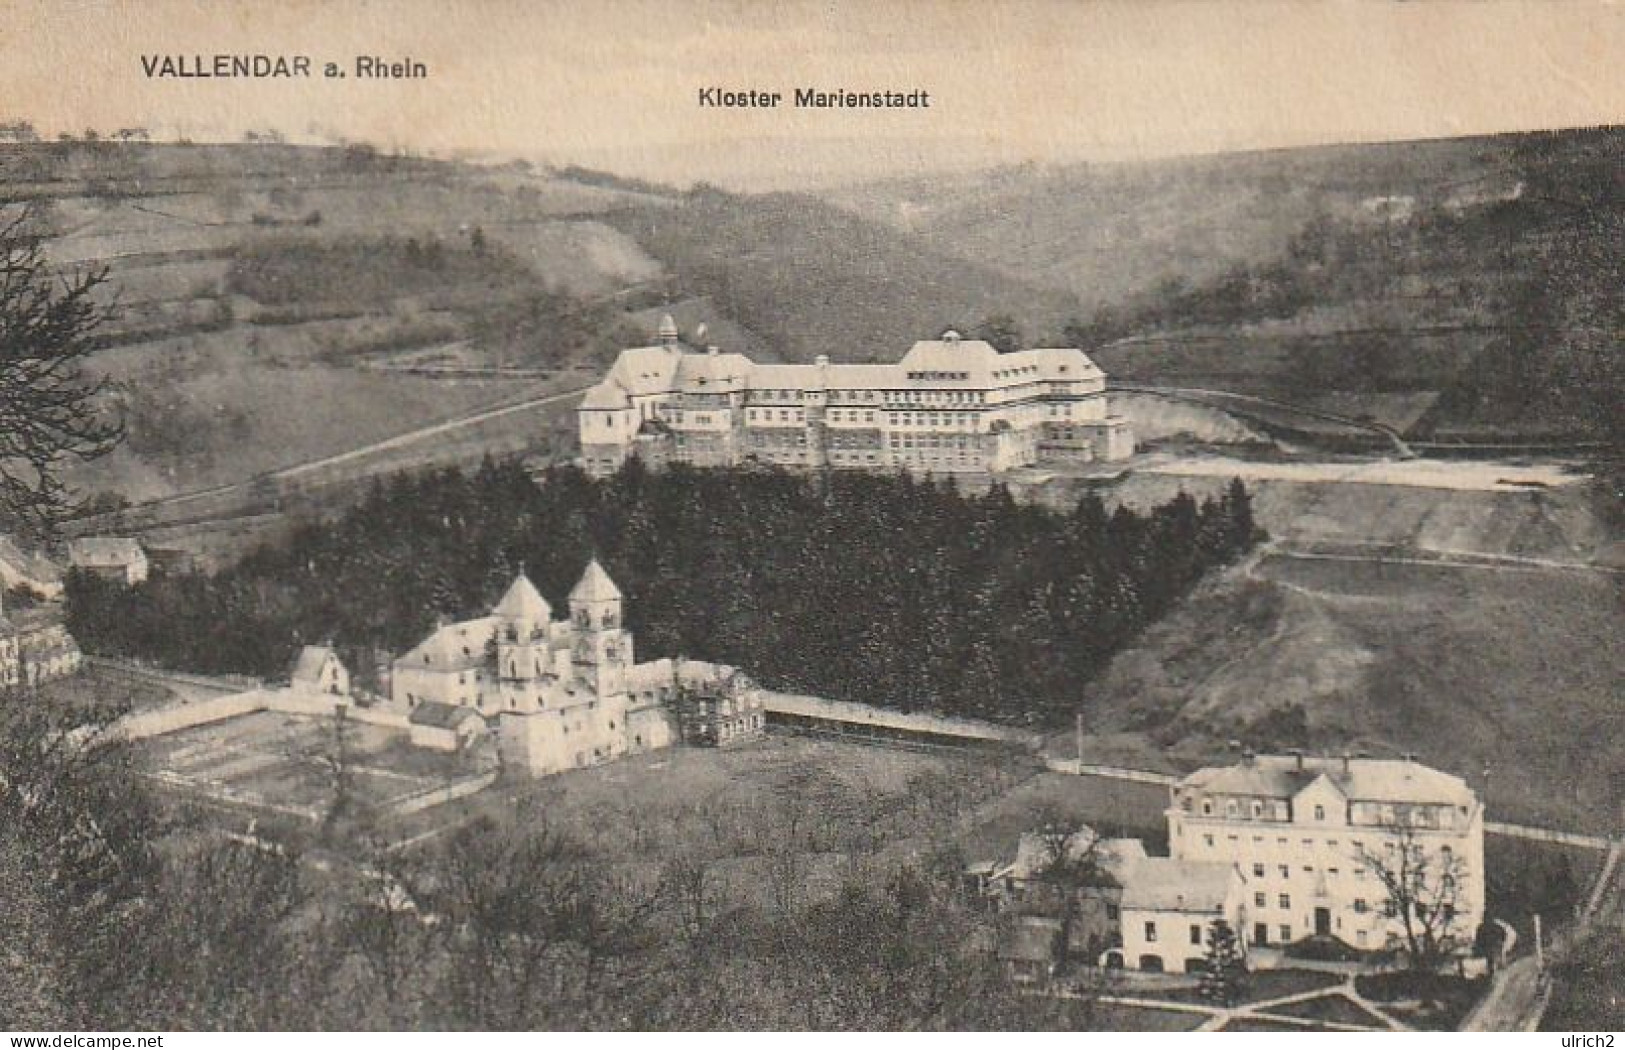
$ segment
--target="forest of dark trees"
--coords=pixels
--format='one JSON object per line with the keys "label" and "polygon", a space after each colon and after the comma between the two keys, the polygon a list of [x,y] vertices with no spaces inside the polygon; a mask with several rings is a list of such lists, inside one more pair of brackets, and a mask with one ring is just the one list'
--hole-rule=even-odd
{"label": "forest of dark trees", "polygon": [[1238,481],[1220,498],[1200,502],[1185,493],[1147,513],[1111,511],[1092,493],[1067,514],[1015,501],[1001,484],[978,496],[961,495],[950,482],[852,474],[812,478],[767,471],[644,470],[635,462],[612,479],[594,482],[572,468],[556,468],[534,481],[519,465],[488,462],[472,473],[442,472],[380,481],[363,501],[335,523],[305,526],[282,546],[263,548],[216,575],[176,574],[127,589],[76,576],[69,584],[69,628],[87,651],[202,672],[281,676],[300,644],[333,640],[363,676],[382,653],[399,653],[417,642],[440,616],[465,617],[486,611],[518,571],[526,571],[558,611],[590,556],[597,555],[624,591],[640,660],[679,655],[736,665],[769,687],[888,706],[1030,725],[1068,718],[1082,685],[1145,626],[1158,618],[1209,570],[1234,559],[1259,539],[1248,493]]}

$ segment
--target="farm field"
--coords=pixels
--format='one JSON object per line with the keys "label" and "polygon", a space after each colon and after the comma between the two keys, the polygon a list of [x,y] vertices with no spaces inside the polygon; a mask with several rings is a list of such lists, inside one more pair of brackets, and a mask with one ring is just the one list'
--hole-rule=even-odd
{"label": "farm field", "polygon": [[[166,789],[251,814],[261,812],[317,823],[322,820],[334,798],[334,763],[339,746],[330,720],[266,712],[259,712],[154,738],[144,744],[154,778]],[[458,757],[408,747],[401,731],[351,722],[343,745],[355,799],[363,806],[385,807],[474,771]]]}
{"label": "farm field", "polygon": [[[698,841],[722,853],[755,853],[783,805],[793,807],[801,821],[818,824],[807,829],[812,840],[834,848],[849,843],[848,835],[873,827],[872,845],[921,833],[930,808],[942,813],[972,806],[1032,772],[1029,764],[1010,768],[976,755],[927,753],[774,733],[762,739],[727,748],[672,748],[536,780],[503,781],[479,795],[407,818],[388,827],[389,838],[399,842],[483,816],[503,824],[541,820],[554,827],[578,829],[595,853],[629,859],[649,859]],[[902,820],[899,806],[916,811],[922,823]]]}
{"label": "farm field", "polygon": [[[360,322],[317,322],[183,336],[102,352],[94,361],[98,372],[113,384],[130,417],[128,441],[108,457],[74,466],[68,479],[82,490],[117,492],[134,503],[242,481],[267,471],[343,452],[462,415],[475,409],[584,384],[574,373],[522,377],[441,377],[349,367],[325,359],[331,348],[379,337],[375,326]],[[520,421],[525,436],[541,444],[549,432],[544,419]]]}
{"label": "farm field", "polygon": [[1051,814],[1086,824],[1103,834],[1143,838],[1150,853],[1166,853],[1167,836],[1164,815],[1169,800],[1167,787],[1066,773],[1043,772],[1023,782],[978,808],[967,820],[955,840],[970,860],[989,860],[1013,857],[1021,833],[1031,830],[1041,815]]}

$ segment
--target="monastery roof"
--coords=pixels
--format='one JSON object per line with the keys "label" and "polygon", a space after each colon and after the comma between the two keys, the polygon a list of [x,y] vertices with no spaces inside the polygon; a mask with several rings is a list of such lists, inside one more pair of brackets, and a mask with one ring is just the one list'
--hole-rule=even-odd
{"label": "monastery roof", "polygon": [[77,566],[123,566],[141,560],[144,556],[139,542],[133,538],[119,537],[86,537],[70,541],[69,552],[71,562]]}
{"label": "monastery roof", "polygon": [[295,662],[291,677],[293,682],[318,680],[325,662],[330,658],[336,660],[337,656],[334,650],[329,646],[306,645],[301,650]]}
{"label": "monastery roof", "polygon": [[832,363],[828,364],[764,364],[754,366],[748,378],[749,388],[759,390],[790,389],[883,389],[900,388],[906,384],[906,372],[895,363]]}
{"label": "monastery roof", "polygon": [[962,372],[967,374],[967,382],[985,385],[1001,358],[999,351],[985,341],[971,339],[945,338],[916,341],[898,364],[905,372],[923,371],[953,373]]}
{"label": "monastery roof", "polygon": [[1462,779],[1409,760],[1351,758],[1346,760],[1332,757],[1303,757],[1300,772],[1298,756],[1260,755],[1250,760],[1230,766],[1201,768],[1188,776],[1178,785],[1215,793],[1290,799],[1322,775],[1352,801],[1471,806],[1476,799],[1473,792]]}
{"label": "monastery roof", "polygon": [[678,385],[690,389],[703,389],[709,391],[725,391],[744,389],[755,366],[746,356],[735,353],[704,353],[700,354],[683,354],[678,359],[676,375]]}
{"label": "monastery roof", "polygon": [[606,410],[623,409],[630,406],[630,400],[626,392],[612,379],[606,379],[588,390],[580,403],[579,408],[593,410]]}
{"label": "monastery roof", "polygon": [[506,619],[527,620],[533,623],[545,624],[551,620],[551,608],[532,582],[522,571],[516,577],[502,598],[492,611],[493,616]]}
{"label": "monastery roof", "polygon": [[1104,373],[1077,348],[1040,348],[1003,354],[983,340],[963,339],[948,333],[941,339],[919,341],[896,363],[756,363],[741,353],[694,353],[673,345],[623,349],[606,378],[587,392],[580,407],[591,411],[628,408],[632,397],[669,392],[680,388],[692,391],[843,389],[895,389],[907,386],[910,373],[931,372],[931,384],[983,389],[1023,378],[1049,380],[1099,377]]}
{"label": "monastery roof", "polygon": [[1143,857],[1127,869],[1121,908],[1126,909],[1212,913],[1219,911],[1229,895],[1237,876],[1233,867],[1222,863],[1189,861],[1165,857]]}
{"label": "monastery roof", "polygon": [[628,394],[635,396],[665,392],[671,389],[676,375],[679,361],[683,356],[677,349],[664,346],[629,348],[620,352],[607,378]]}
{"label": "monastery roof", "polygon": [[414,707],[408,717],[408,723],[433,728],[452,729],[472,719],[478,720],[482,717],[470,707],[434,701],[422,701]]}
{"label": "monastery roof", "polygon": [[581,578],[570,593],[570,600],[591,602],[619,600],[623,595],[595,557],[590,561]]}
{"label": "monastery roof", "polygon": [[485,646],[494,636],[498,619],[492,617],[483,617],[442,625],[396,662],[409,662],[415,667],[438,671],[471,669],[481,666],[486,656]]}

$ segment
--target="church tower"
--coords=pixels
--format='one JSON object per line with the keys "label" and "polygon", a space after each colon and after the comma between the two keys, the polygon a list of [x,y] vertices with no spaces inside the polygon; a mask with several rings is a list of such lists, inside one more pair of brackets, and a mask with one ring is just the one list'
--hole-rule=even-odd
{"label": "church tower", "polygon": [[595,558],[589,564],[582,577],[569,596],[571,622],[574,638],[572,657],[576,674],[588,682],[599,698],[624,693],[624,672],[633,662],[632,639],[622,627],[622,594]]}
{"label": "church tower", "polygon": [[548,630],[551,620],[551,608],[525,574],[521,572],[492,612],[495,623],[496,676],[499,686],[500,705],[503,710],[532,711],[539,706],[542,680],[548,670]]}

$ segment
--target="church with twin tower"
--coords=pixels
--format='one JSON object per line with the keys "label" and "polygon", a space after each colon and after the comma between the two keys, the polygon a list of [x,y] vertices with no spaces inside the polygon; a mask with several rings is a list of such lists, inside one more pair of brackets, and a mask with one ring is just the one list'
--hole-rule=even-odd
{"label": "church with twin tower", "polygon": [[568,617],[555,620],[551,606],[524,573],[519,574],[487,616],[439,625],[425,640],[393,662],[390,692],[395,705],[411,713],[426,704],[473,710],[494,731],[504,766],[539,776],[589,766],[679,743],[720,744],[755,735],[763,729],[761,696],[752,683],[732,668],[696,661],[664,659],[637,664],[632,635],[623,627],[623,594],[595,558],[568,596]]}

